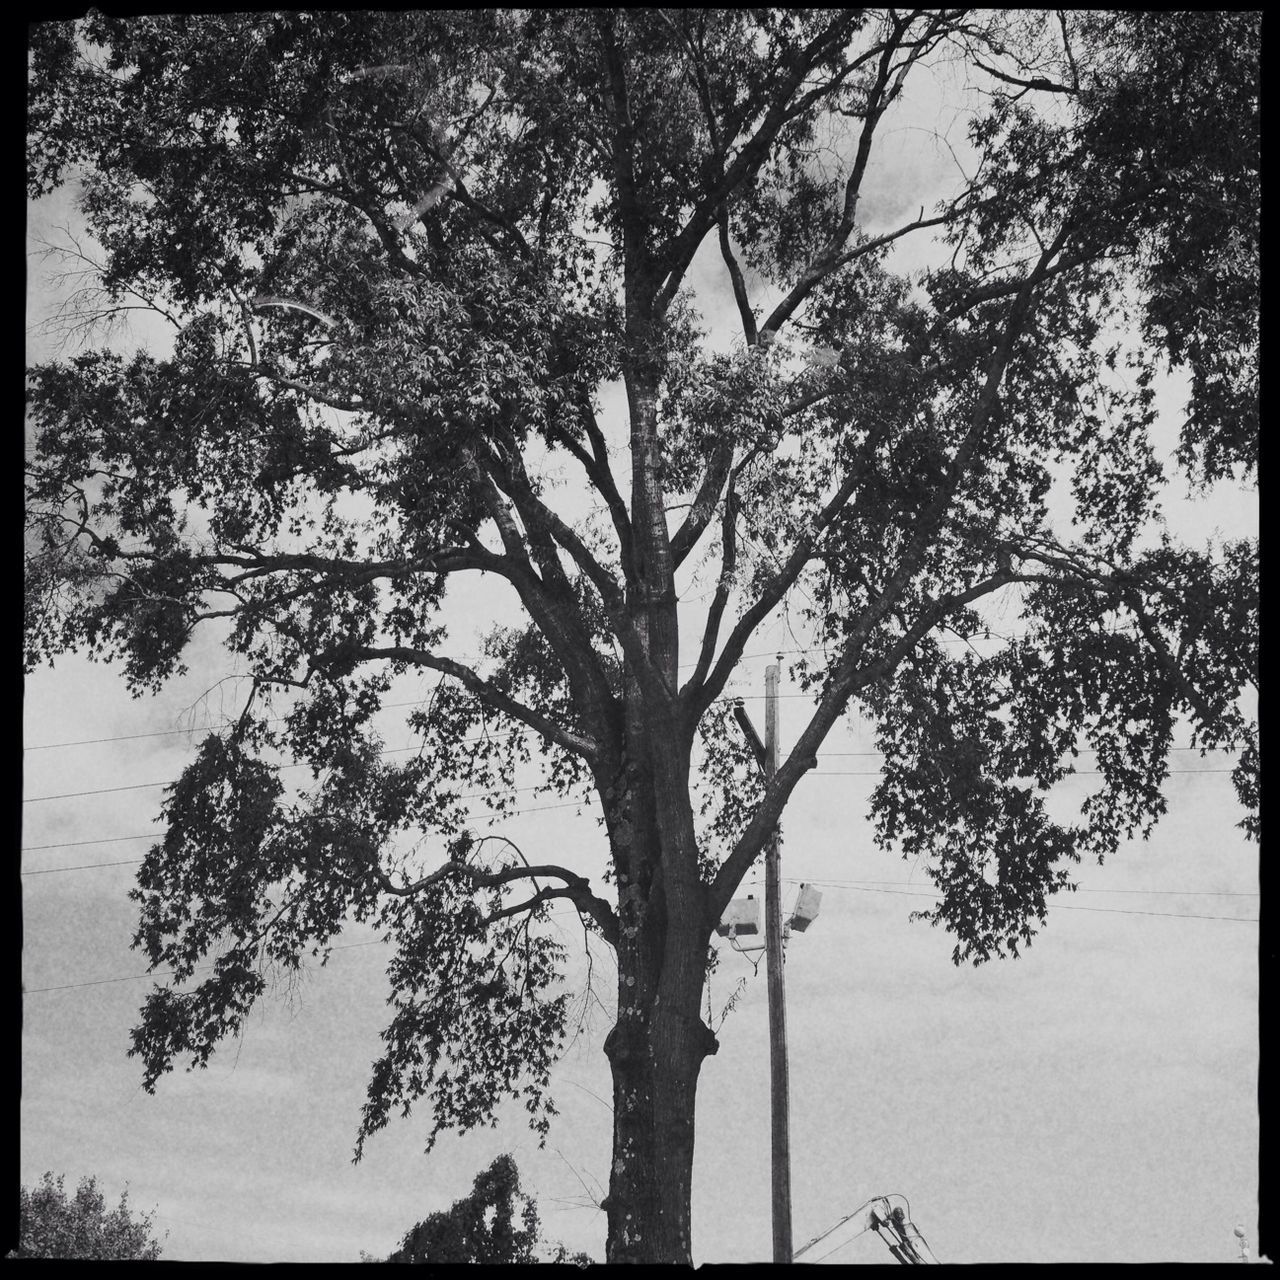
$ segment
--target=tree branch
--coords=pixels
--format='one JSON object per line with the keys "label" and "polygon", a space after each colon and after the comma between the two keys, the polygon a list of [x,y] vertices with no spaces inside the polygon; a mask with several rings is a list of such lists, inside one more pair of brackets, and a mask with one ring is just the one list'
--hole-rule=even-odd
{"label": "tree branch", "polygon": [[594,468],[589,468],[585,455],[580,459],[589,476],[606,503],[619,539],[620,558],[625,576],[630,580],[632,573],[632,532],[629,514],[610,467],[607,444],[589,399],[585,396],[579,401],[578,406],[590,445]]}
{"label": "tree branch", "polygon": [[1036,288],[1047,275],[1051,261],[1059,254],[1069,234],[1070,222],[1065,220],[1054,240],[1042,253],[1036,267],[1025,281],[1009,311],[1001,337],[988,365],[987,374],[974,407],[972,419],[964,437],[945,470],[945,480],[916,521],[912,536],[895,572],[877,600],[870,605],[864,619],[872,625],[892,609],[915,574],[968,469],[996,406],[1000,384],[1017,340],[1023,332],[1030,313]]}
{"label": "tree branch", "polygon": [[469,667],[454,660],[424,650],[403,646],[374,646],[357,645],[339,647],[315,658],[314,665],[321,668],[336,658],[359,661],[388,660],[436,670],[455,678],[486,705],[528,725],[549,742],[580,757],[590,763],[596,761],[600,747],[595,740],[566,730],[545,716],[501,691]]}
{"label": "tree branch", "polygon": [[729,221],[727,205],[722,205],[719,214],[719,241],[722,257],[728,269],[746,343],[750,346],[755,346],[759,338],[754,315],[750,303],[742,270],[732,250],[729,234]]}
{"label": "tree branch", "polygon": [[670,545],[674,567],[678,567],[692,551],[714,514],[720,491],[731,472],[734,449],[732,441],[723,438],[716,446],[709,460],[688,516],[672,536]]}
{"label": "tree branch", "polygon": [[686,688],[698,688],[704,681],[715,651],[721,620],[731,592],[736,565],[737,539],[736,521],[738,509],[738,501],[731,475],[722,516],[722,541],[721,564],[714,596],[708,612],[697,662]]}
{"label": "tree branch", "polygon": [[903,19],[895,19],[893,33],[882,47],[878,72],[869,94],[853,166],[846,184],[840,219],[827,243],[804,271],[789,293],[774,309],[762,327],[762,332],[776,333],[819,284],[842,266],[912,230],[946,221],[952,214],[926,220],[922,216],[915,223],[844,254],[840,250],[854,230],[862,183],[869,160],[875,131],[884,113],[900,93],[908,71],[923,54],[943,23],[943,15],[934,15],[924,36],[912,44],[910,54],[898,69],[893,66],[893,56],[903,45],[902,38],[918,14],[914,12]]}
{"label": "tree branch", "polygon": [[[681,691],[681,698],[688,702],[690,715],[695,724],[721,690],[740,659],[746,644],[756,627],[781,600],[811,559],[818,540],[839,514],[856,489],[861,474],[854,468],[846,475],[836,492],[814,519],[807,533],[799,539],[782,566],[764,586],[756,600],[739,618],[709,676],[699,686],[690,681]],[[881,431],[867,440],[872,448],[884,431],[882,426]]]}
{"label": "tree branch", "polygon": [[[790,101],[811,71],[843,43],[861,15],[858,11],[838,10],[829,25],[792,59],[786,77],[775,87],[761,123],[716,180],[708,184],[682,230],[655,255],[665,281],[655,299],[655,307],[660,313],[674,298],[684,274],[706,234],[716,222],[720,210],[733,192],[761,167],[781,128],[843,82],[858,68],[880,51],[879,45],[856,58],[794,103]],[[722,136],[727,146],[747,116],[741,112],[736,119],[726,121]],[[755,113],[766,104],[751,100]]]}
{"label": "tree branch", "polygon": [[396,885],[382,867],[374,866],[373,872],[386,892],[402,897],[412,896],[451,875],[466,879],[476,888],[497,887],[525,879],[554,878],[563,881],[563,888],[539,888],[533,898],[519,904],[503,908],[487,916],[482,923],[487,924],[533,909],[542,902],[555,899],[567,899],[597,922],[606,941],[616,947],[618,940],[618,922],[610,903],[591,892],[589,881],[584,877],[556,864],[526,864],[488,872],[467,863],[449,861],[409,885]]}
{"label": "tree branch", "polygon": [[1042,77],[1034,77],[1030,79],[1024,79],[1007,74],[993,67],[988,66],[975,56],[974,63],[981,69],[1001,81],[1021,88],[1023,92],[1037,90],[1076,96],[1079,92],[1078,88],[1059,84]]}
{"label": "tree branch", "polygon": [[891,676],[904,659],[928,632],[938,626],[949,613],[1015,581],[1011,574],[1002,571],[962,592],[951,595],[929,606],[886,652],[866,667],[856,667],[873,624],[865,623],[850,637],[806,727],[799,736],[790,754],[775,774],[749,824],[719,870],[708,892],[709,910],[718,921],[734,891],[757,858],[780,817],[796,784],[817,762],[817,754],[828,732],[859,690]]}

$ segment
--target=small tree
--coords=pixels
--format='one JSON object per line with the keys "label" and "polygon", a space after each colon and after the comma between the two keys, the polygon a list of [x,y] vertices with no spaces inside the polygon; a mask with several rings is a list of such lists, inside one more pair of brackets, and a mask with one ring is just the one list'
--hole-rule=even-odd
{"label": "small tree", "polygon": [[[471,1194],[455,1202],[447,1211],[434,1212],[407,1232],[400,1248],[385,1260],[391,1263],[534,1263],[539,1262],[540,1225],[536,1202],[521,1191],[517,1166],[509,1154],[499,1155],[488,1168],[477,1175]],[[550,1261],[584,1263],[592,1261],[584,1254],[571,1254],[557,1241]]]}
{"label": "small tree", "polygon": [[94,1176],[82,1178],[73,1197],[64,1190],[64,1176],[45,1172],[36,1188],[20,1187],[20,1220],[18,1248],[9,1256],[60,1259],[153,1261],[160,1257],[161,1243],[152,1235],[153,1214],[132,1215],[126,1189],[115,1209],[109,1209]]}

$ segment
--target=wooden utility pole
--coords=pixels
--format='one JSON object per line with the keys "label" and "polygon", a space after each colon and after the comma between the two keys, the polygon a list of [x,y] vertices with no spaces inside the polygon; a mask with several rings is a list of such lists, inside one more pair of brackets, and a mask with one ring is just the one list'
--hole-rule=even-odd
{"label": "wooden utility pole", "polygon": [[[765,926],[770,1049],[772,1154],[773,1263],[792,1263],[792,1236],[789,1137],[789,1078],[787,1054],[780,869],[780,833],[776,825],[766,847],[765,882]],[[778,701],[779,667],[776,663],[766,669],[766,717],[764,770],[767,785],[780,765]]]}
{"label": "wooden utility pole", "polygon": [[[789,1081],[787,1056],[781,907],[780,830],[776,825],[765,846],[765,936],[770,1044],[771,1166],[773,1246],[773,1263],[792,1263],[792,1246],[789,1139]],[[775,664],[766,669],[766,735],[763,744],[739,701],[733,710],[768,785],[780,765],[780,750],[778,704],[779,665]]]}

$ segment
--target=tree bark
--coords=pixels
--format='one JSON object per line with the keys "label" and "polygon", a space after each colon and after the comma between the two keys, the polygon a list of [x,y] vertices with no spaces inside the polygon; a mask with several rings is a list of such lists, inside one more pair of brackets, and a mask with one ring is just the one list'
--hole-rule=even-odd
{"label": "tree bark", "polygon": [[[696,1087],[702,1061],[719,1047],[698,1013],[708,942],[700,929],[659,930],[655,919],[647,929],[624,925],[618,956],[618,1021],[604,1043],[613,1076],[614,1137],[609,1192],[604,1204],[608,1219],[606,1256],[609,1263],[657,1262],[691,1264],[691,1199]],[[663,931],[663,957],[654,954]]]}
{"label": "tree bark", "polygon": [[710,933],[706,887],[701,883],[689,787],[689,737],[673,705],[646,704],[637,682],[628,682],[627,754],[606,811],[618,887],[618,1019],[605,1044],[613,1075],[614,1135],[609,1194],[604,1204],[608,1214],[607,1262],[654,1262],[691,1264],[690,1208],[696,1087],[701,1064],[719,1045],[699,1013]]}
{"label": "tree bark", "polygon": [[604,1203],[608,1214],[607,1258],[610,1263],[658,1262],[689,1265],[691,1261],[691,1199],[696,1083],[702,1060],[717,1048],[715,1038],[698,1017],[696,998],[690,1015],[657,1006],[647,1016],[636,1004],[629,1007],[605,1042],[613,1073],[614,1135],[609,1195]]}

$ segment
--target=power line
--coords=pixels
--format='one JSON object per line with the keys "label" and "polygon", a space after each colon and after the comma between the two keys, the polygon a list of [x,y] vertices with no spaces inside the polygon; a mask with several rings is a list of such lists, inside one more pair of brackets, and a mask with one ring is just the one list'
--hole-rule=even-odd
{"label": "power line", "polygon": [[[807,776],[880,776],[882,771],[878,770],[865,771],[813,770]],[[1187,768],[1167,770],[1168,775],[1181,774],[1210,774],[1233,773],[1235,769],[1211,767],[1202,769]],[[1098,769],[1079,769],[1071,771],[1063,777],[1080,776],[1100,775],[1105,771]]]}
{"label": "power line", "polygon": [[[24,798],[23,803],[32,803],[161,787],[172,785],[172,778],[143,784],[133,784],[97,789]],[[859,776],[870,777],[881,776],[882,770],[812,770],[808,776]],[[1166,772],[1170,775],[1181,774],[1214,774],[1233,773],[1235,769],[1211,767],[1202,769],[1171,769]],[[1097,769],[1071,770],[1065,777],[1101,775],[1104,771]],[[281,770],[309,767],[306,761],[276,766]],[[418,749],[412,746],[403,748],[389,749],[378,754],[383,756]],[[487,792],[461,796],[457,799],[481,798],[495,793]],[[538,790],[538,785],[510,789],[515,792]]]}
{"label": "power line", "polygon": [[[788,877],[784,883],[793,884],[805,883],[823,887],[904,896],[928,897],[936,901],[941,896],[935,892],[914,890],[897,881],[875,882],[856,882],[816,879],[801,881]],[[1049,902],[1049,908],[1116,914],[1130,914],[1177,918],[1234,921],[1244,923],[1258,923],[1257,918],[1220,916],[1194,913],[1148,911],[1135,909],[1095,907],[1067,903]],[[1237,897],[1260,898],[1260,893],[1243,891],[1087,889],[1079,889],[1074,892],[1141,895]],[[22,871],[21,876],[44,875],[141,864],[142,859],[125,860]],[[488,817],[514,816],[518,814],[581,807],[571,803],[563,805],[545,806],[513,811],[511,815],[495,813],[471,815],[478,820]]]}
{"label": "power line", "polygon": [[[1179,919],[1208,920],[1259,924],[1258,918],[1098,907],[1092,907],[1050,902],[1047,908],[1113,914],[1124,914]],[[808,880],[803,883],[834,889],[887,894],[893,896],[908,896],[925,897],[937,901],[939,894],[892,888],[874,888],[864,884],[823,880]],[[150,978],[174,976],[169,972],[136,974],[29,989],[24,989],[23,994],[28,995]],[[375,939],[357,943],[340,944],[329,949],[335,951],[378,944],[384,939]],[[213,964],[197,967],[196,972],[211,970]],[[68,871],[85,869],[77,867],[50,869],[58,871]],[[92,866],[128,865],[127,863],[88,864]],[[785,883],[801,883],[793,878],[787,877]],[[556,808],[573,806],[549,806]],[[1214,891],[1193,891],[1209,893]]]}
{"label": "power line", "polygon": [[[591,803],[588,799],[543,806],[528,806],[507,811],[489,811],[466,815],[470,820],[479,821],[492,818],[504,818],[528,814],[569,809],[580,809]],[[142,858],[118,861],[22,871],[23,876],[48,874],[127,865],[140,865]],[[79,842],[67,845],[57,845],[33,846],[19,851],[24,852],[89,844],[116,842],[104,840]],[[155,832],[143,835],[115,838],[119,840],[156,838]],[[537,788],[522,788],[522,790],[534,790]]]}
{"label": "power line", "polygon": [[853,1243],[868,1231],[870,1227],[865,1227],[844,1241],[813,1260],[814,1264],[819,1263]]}
{"label": "power line", "polygon": [[[199,728],[180,728],[65,742],[24,745],[24,751],[37,751],[106,744],[117,742],[211,731],[228,726],[236,722],[229,719]],[[783,654],[807,653],[820,651],[815,648],[781,650],[764,653],[744,654],[739,661],[746,661]],[[379,710],[387,710],[426,705],[430,698],[423,698],[406,701],[382,704]],[[496,737],[534,732],[529,728],[516,729],[459,740],[463,742],[481,741],[486,737]],[[269,717],[263,724],[280,723],[288,716]],[[680,670],[696,666],[696,662],[691,661],[680,664]],[[476,655],[462,655],[472,661]]]}
{"label": "power line", "polygon": [[79,847],[109,843],[116,843],[139,839],[155,839],[158,833],[150,832],[133,835],[71,842],[54,843],[37,846],[23,846],[20,852],[30,852],[62,848]]}
{"label": "power line", "polygon": [[[30,803],[111,793],[166,786],[172,785],[172,779],[144,784],[137,784],[60,794],[32,797],[24,799],[23,803]],[[491,791],[461,795],[455,798],[459,800],[485,798],[500,794],[533,791],[541,789],[541,784],[511,788],[506,791]],[[309,767],[305,761],[276,766],[281,770],[303,768]],[[412,750],[416,748],[402,748],[395,751]],[[393,753],[384,751],[383,755]]]}
{"label": "power line", "polygon": [[[236,723],[231,719],[199,728],[183,728],[93,739],[23,746],[25,751],[36,751],[105,744],[148,738],[215,731]],[[529,727],[515,730],[501,730],[486,734],[460,739],[461,744],[534,732]],[[425,706],[430,699],[423,699],[384,704],[380,709],[384,710]],[[261,723],[267,724],[278,723],[289,717],[283,716],[269,718]]]}
{"label": "power line", "polygon": [[[1046,905],[1051,910],[1070,910],[1112,914],[1126,914],[1181,919],[1215,920],[1257,924],[1259,919],[1251,917],[1233,917],[1192,913],[1164,912],[1133,909],[1096,907],[1051,902]],[[808,884],[852,891],[878,893],[896,896],[915,896],[938,901],[941,895],[936,893],[884,888],[875,888],[809,879]]]}
{"label": "power line", "polygon": [[[1234,749],[1213,747],[1174,746],[1167,749],[1170,753],[1177,752],[1225,753],[1229,754]],[[827,757],[849,757],[882,756],[882,752],[872,750],[850,751],[829,751],[824,750],[822,754]],[[1099,749],[1088,747],[1077,748],[1081,754],[1096,754]]]}
{"label": "power line", "polygon": [[131,865],[140,865],[143,859],[130,859],[126,860],[99,863],[29,870],[23,871],[19,874],[26,876],[41,875]]}
{"label": "power line", "polygon": [[[1081,887],[1072,892],[1079,893],[1186,896],[1223,896],[1260,897],[1260,893],[1247,891],[1219,891],[1168,889],[1134,889],[1088,888]],[[914,888],[911,883],[898,880],[888,881],[858,880],[825,880],[820,883],[834,887],[857,888],[872,886],[891,886],[904,888]],[[820,882],[811,880],[804,881],[788,878],[786,882],[795,884]]]}

